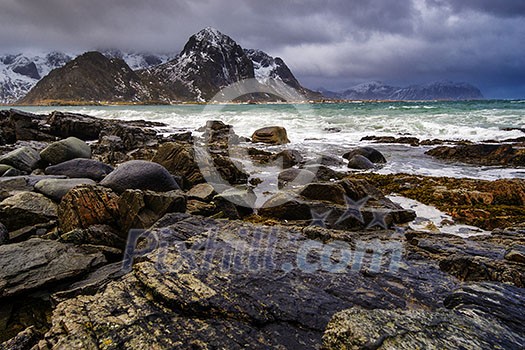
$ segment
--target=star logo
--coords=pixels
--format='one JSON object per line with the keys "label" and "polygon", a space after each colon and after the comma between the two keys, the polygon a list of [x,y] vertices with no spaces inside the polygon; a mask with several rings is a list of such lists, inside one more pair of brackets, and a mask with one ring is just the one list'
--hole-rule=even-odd
{"label": "star logo", "polygon": [[366,228],[369,229],[375,226],[378,226],[384,229],[388,229],[388,224],[387,224],[385,219],[389,212],[377,210],[372,212],[373,214],[373,218],[370,222]]}
{"label": "star logo", "polygon": [[332,210],[328,210],[327,212],[320,214],[316,212],[312,209],[310,209],[311,213],[312,220],[311,221],[310,226],[318,226],[324,228],[326,228],[326,221]]}
{"label": "star logo", "polygon": [[357,219],[359,222],[364,223],[364,219],[362,213],[362,209],[366,204],[371,197],[367,196],[355,202],[351,197],[345,195],[346,210],[337,221],[336,224],[340,223],[351,217]]}

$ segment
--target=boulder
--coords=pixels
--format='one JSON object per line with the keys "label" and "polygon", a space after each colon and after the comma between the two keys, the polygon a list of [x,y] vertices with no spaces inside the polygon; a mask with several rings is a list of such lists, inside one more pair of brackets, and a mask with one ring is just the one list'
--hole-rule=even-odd
{"label": "boulder", "polygon": [[85,179],[79,178],[77,179],[44,179],[38,182],[35,186],[35,191],[43,194],[47,197],[53,200],[58,202],[73,188],[82,185],[96,185],[95,181],[89,179]]}
{"label": "boulder", "polygon": [[297,165],[303,161],[303,157],[302,156],[297,150],[288,150],[288,149],[280,152],[276,154],[272,157],[274,162],[277,162],[278,164],[282,164],[282,169],[285,169],[290,168],[296,165]]}
{"label": "boulder", "polygon": [[152,161],[164,166],[170,173],[181,177],[191,186],[205,181],[203,176],[195,159],[194,150],[193,146],[189,144],[168,142],[161,145],[158,150]]}
{"label": "boulder", "polygon": [[285,144],[290,142],[287,136],[287,133],[285,128],[277,126],[273,126],[269,127],[266,127],[256,130],[253,134],[251,138],[254,143],[258,142],[270,144]]}
{"label": "boulder", "polygon": [[348,160],[348,168],[361,170],[365,170],[372,169],[375,167],[374,163],[364,156],[359,154],[357,154]]}
{"label": "boulder", "polygon": [[49,175],[64,175],[70,178],[88,178],[96,181],[100,181],[115,169],[111,166],[96,160],[81,158],[77,158],[51,166],[50,166],[45,169],[45,173]]}
{"label": "boulder", "polygon": [[82,186],[70,190],[62,199],[58,208],[58,214],[59,226],[62,232],[66,233],[78,228],[83,229],[87,228],[92,225],[105,224],[116,227],[119,215],[118,208],[118,197],[114,192],[107,188],[100,186]]}
{"label": "boulder", "polygon": [[117,193],[121,193],[128,189],[150,190],[160,192],[164,192],[179,189],[178,185],[172,176],[165,167],[154,162],[139,160],[133,160],[124,163],[119,166],[99,183],[112,189]]}
{"label": "boulder", "polygon": [[294,187],[298,187],[309,183],[315,180],[316,174],[308,170],[302,169],[291,168],[280,172],[278,176],[278,184],[279,190],[287,186]]}
{"label": "boulder", "polygon": [[525,264],[525,246],[523,245],[514,245],[506,252],[505,257],[506,260],[520,263]]}
{"label": "boulder", "polygon": [[6,154],[0,157],[0,164],[4,164],[9,165],[17,169],[27,173],[31,173],[37,166],[41,158],[38,152],[33,149],[29,147],[24,146]]}
{"label": "boulder", "polygon": [[120,233],[117,229],[107,225],[93,225],[84,229],[78,228],[60,235],[59,240],[60,242],[69,243],[73,243],[77,245],[87,244],[91,245],[113,247],[120,249],[125,248],[126,237]]}
{"label": "boulder", "polygon": [[4,123],[0,123],[2,127],[2,134],[4,134],[4,139],[6,139],[7,143],[13,143],[18,140],[39,141],[54,141],[56,138],[48,134],[45,126],[46,122],[46,116],[42,115],[34,114],[14,109],[10,109],[5,117]]}
{"label": "boulder", "polygon": [[341,204],[345,204],[345,188],[341,184],[337,183],[309,183],[300,191],[300,195],[308,199],[317,200],[322,200],[334,203]]}
{"label": "boulder", "polygon": [[387,163],[386,159],[382,153],[375,149],[371,147],[359,147],[355,149],[348,152],[343,155],[343,158],[348,159],[348,160],[352,158],[356,155],[360,155],[365,157],[369,159],[372,163]]}
{"label": "boulder", "polygon": [[15,168],[12,167],[12,166],[4,164],[0,164],[0,177],[4,175],[4,173],[5,173],[10,170]]}
{"label": "boulder", "polygon": [[85,141],[90,140],[97,140],[101,131],[106,124],[110,122],[94,117],[66,112],[54,111],[46,122],[49,124],[49,132],[57,136],[62,138],[75,137]]}
{"label": "boulder", "polygon": [[203,201],[209,201],[217,194],[213,186],[207,183],[202,183],[194,186],[186,193],[189,198],[197,199]]}
{"label": "boulder", "polygon": [[51,200],[41,194],[32,192],[21,192],[0,202],[0,221],[7,227],[10,232],[27,226],[48,222],[57,218],[57,205]]}
{"label": "boulder", "polygon": [[311,213],[311,208],[308,202],[302,199],[293,193],[279,192],[266,201],[258,211],[259,216],[284,220],[309,220],[312,218]]}
{"label": "boulder", "polygon": [[131,229],[147,229],[163,216],[167,213],[180,212],[185,212],[186,208],[186,198],[178,191],[159,193],[151,191],[129,190],[125,190],[120,197],[118,204],[119,207],[120,221],[122,231],[127,233]]}
{"label": "boulder", "polygon": [[103,253],[93,248],[85,247],[62,243],[57,241],[34,238],[23,242],[0,246],[0,283],[0,298],[14,296],[47,286],[55,285],[59,282],[81,276],[106,262]]}
{"label": "boulder", "polygon": [[53,143],[41,151],[40,155],[43,160],[53,165],[77,158],[91,158],[91,150],[90,146],[83,141],[77,138],[73,137],[69,137],[69,138],[59,141]]}
{"label": "boulder", "polygon": [[319,156],[314,159],[316,163],[320,165],[338,167],[336,166],[341,166],[345,163],[341,159],[333,156],[323,154]]}
{"label": "boulder", "polygon": [[239,219],[253,213],[253,209],[257,198],[252,189],[244,186],[240,186],[238,187],[229,189],[222,192],[214,197],[213,201],[218,211],[222,211],[225,217],[232,219]]}

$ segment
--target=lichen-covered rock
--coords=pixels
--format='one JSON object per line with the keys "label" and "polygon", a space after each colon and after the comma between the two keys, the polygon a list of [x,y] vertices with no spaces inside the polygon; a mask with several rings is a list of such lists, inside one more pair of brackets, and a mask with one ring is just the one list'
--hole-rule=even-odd
{"label": "lichen-covered rock", "polygon": [[23,242],[0,246],[0,298],[17,295],[40,288],[84,274],[106,262],[103,254],[96,249],[61,243],[57,241],[34,238]]}
{"label": "lichen-covered rock", "polygon": [[154,162],[139,160],[134,160],[123,163],[119,166],[111,173],[104,178],[99,184],[111,188],[117,193],[121,193],[128,189],[149,190],[160,192],[164,192],[179,189],[178,185],[166,168]]}
{"label": "lichen-covered rock", "polygon": [[0,219],[8,229],[10,231],[14,231],[21,228],[41,223],[45,223],[57,219],[57,205],[50,199],[41,194],[32,192],[21,192],[0,202]]}
{"label": "lichen-covered rock", "polygon": [[40,155],[43,160],[53,165],[61,163],[77,158],[91,158],[91,149],[89,145],[83,141],[77,138],[73,137],[69,137],[65,139],[53,143],[40,152]]}
{"label": "lichen-covered rock", "polygon": [[41,158],[39,153],[31,147],[24,146],[6,154],[0,157],[0,164],[4,164],[9,165],[19,170],[24,172],[29,173],[36,168]]}
{"label": "lichen-covered rock", "polygon": [[118,197],[114,192],[107,188],[99,186],[83,186],[72,189],[63,197],[58,209],[59,228],[65,233],[78,228],[83,229],[87,228],[92,225],[105,224],[112,226],[116,226],[119,215],[118,210]]}
{"label": "lichen-covered rock", "polygon": [[0,349],[19,350],[23,350],[32,349],[34,345],[36,345],[42,335],[34,328],[36,327],[31,326],[19,333],[14,337],[0,344]]}
{"label": "lichen-covered rock", "polygon": [[285,144],[290,142],[287,136],[286,128],[278,126],[271,126],[269,127],[265,127],[257,130],[253,133],[251,138],[254,143],[258,142],[272,144]]}
{"label": "lichen-covered rock", "polygon": [[50,166],[45,169],[45,173],[49,175],[64,175],[70,178],[88,178],[96,181],[100,181],[115,169],[111,166],[96,160],[81,158],[77,158],[65,162]]}
{"label": "lichen-covered rock", "polygon": [[43,194],[49,198],[55,201],[59,202],[62,198],[64,196],[73,188],[82,185],[96,185],[95,181],[88,179],[83,179],[79,178],[77,179],[44,179],[38,182],[34,187],[36,191]]}

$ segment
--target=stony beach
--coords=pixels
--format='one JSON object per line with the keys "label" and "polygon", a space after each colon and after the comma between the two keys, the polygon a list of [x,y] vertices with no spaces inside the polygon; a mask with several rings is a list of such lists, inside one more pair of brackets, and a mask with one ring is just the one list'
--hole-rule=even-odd
{"label": "stony beach", "polygon": [[[252,135],[237,135],[232,126],[210,119],[197,133],[189,130],[166,134],[158,131],[165,125],[157,122],[112,120],[58,111],[42,115],[12,109],[0,111],[0,349],[106,349],[139,348],[147,349],[278,348],[324,349],[487,348],[519,349],[525,342],[525,179],[480,180],[403,174],[381,174],[365,171],[385,165],[390,160],[370,145],[349,149],[343,154],[323,154],[312,161],[288,144],[293,131],[277,126],[258,130]],[[525,166],[524,138],[486,144],[406,139],[385,139],[376,141],[434,146],[426,153],[440,161],[516,167]],[[392,201],[392,194],[435,207],[450,217],[442,225],[466,224],[479,228],[481,234],[461,236],[443,233],[430,221],[417,230],[412,224],[422,220],[415,211]],[[278,187],[259,192],[263,180],[246,166],[246,162],[275,171]]]}

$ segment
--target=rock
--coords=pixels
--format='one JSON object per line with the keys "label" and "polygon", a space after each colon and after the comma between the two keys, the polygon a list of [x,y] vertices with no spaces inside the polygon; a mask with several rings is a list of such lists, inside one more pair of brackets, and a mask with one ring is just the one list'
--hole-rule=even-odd
{"label": "rock", "polygon": [[77,158],[51,166],[50,166],[45,169],[45,173],[49,175],[64,175],[70,178],[88,178],[96,181],[100,181],[115,169],[111,166],[93,159]]}
{"label": "rock", "polygon": [[288,149],[280,152],[273,156],[273,160],[279,164],[282,164],[282,169],[285,169],[290,168],[296,165],[297,165],[303,161],[303,157],[302,156],[298,151],[294,150],[288,150]]}
{"label": "rock", "polygon": [[9,233],[6,227],[1,223],[0,224],[0,245],[7,243],[9,239]]}
{"label": "rock", "polygon": [[185,212],[186,208],[186,198],[178,191],[159,193],[151,191],[127,190],[121,194],[118,204],[119,208],[121,228],[123,232],[127,233],[131,229],[147,229],[163,216],[167,213],[180,212]]}
{"label": "rock", "polygon": [[119,233],[119,231],[112,227],[107,225],[92,225],[85,229],[78,228],[60,235],[59,241],[66,243],[73,243],[77,245],[88,244],[92,245],[114,247],[120,249],[124,249],[126,242],[126,237]]}
{"label": "rock", "polygon": [[48,134],[45,126],[46,122],[46,116],[34,114],[14,109],[10,109],[6,117],[5,124],[1,123],[2,127],[2,133],[7,142],[5,143],[13,143],[18,140],[52,141],[56,140],[53,136]]}
{"label": "rock", "polygon": [[506,260],[515,262],[525,264],[525,246],[523,245],[514,245],[506,252],[505,257]]}
{"label": "rock", "polygon": [[61,243],[56,241],[35,238],[22,242],[0,246],[0,283],[0,298],[17,295],[55,284],[59,282],[81,276],[106,262],[102,253],[92,248],[84,247]]}
{"label": "rock", "polygon": [[269,127],[265,127],[257,130],[253,133],[252,137],[252,142],[258,142],[272,144],[285,144],[290,142],[287,137],[287,133],[285,128],[277,126],[273,126]]}
{"label": "rock", "polygon": [[344,153],[343,158],[347,159],[351,159],[352,158],[356,155],[360,155],[365,157],[369,159],[372,163],[387,163],[386,159],[381,152],[371,147],[359,147],[345,154]]}
{"label": "rock", "polygon": [[5,177],[0,177],[0,196],[2,191],[6,192],[8,197],[22,191],[33,191],[35,184],[44,179],[50,179],[65,178],[65,176],[52,176],[30,175],[23,175],[25,176]]}
{"label": "rock", "polygon": [[138,160],[134,160],[123,163],[119,166],[111,173],[104,178],[99,184],[111,188],[117,193],[121,193],[128,189],[150,190],[160,192],[164,192],[179,189],[179,187],[170,173],[162,166],[153,162]]}
{"label": "rock", "polygon": [[55,142],[51,144],[42,151],[41,151],[40,155],[43,160],[53,165],[61,163],[77,158],[91,158],[91,150],[90,146],[83,141],[77,138],[73,137],[68,138],[60,141]]}
{"label": "rock", "polygon": [[213,215],[216,211],[216,206],[212,203],[207,203],[200,200],[190,199],[187,202],[187,207],[186,212],[193,215],[208,216],[209,216]]}
{"label": "rock", "polygon": [[216,194],[214,187],[207,183],[202,183],[194,186],[186,193],[189,198],[198,199],[204,201],[210,201],[217,193]]}
{"label": "rock", "polygon": [[319,181],[327,181],[338,180],[343,178],[348,175],[345,173],[336,171],[324,165],[319,165],[313,164],[311,165],[306,165],[301,169],[312,171],[315,175],[315,179]]}
{"label": "rock", "polygon": [[155,130],[137,125],[130,125],[129,123],[119,122],[107,127],[100,133],[99,140],[107,136],[117,137],[121,140],[121,144],[126,152],[140,147],[153,146],[158,145],[157,133]]}
{"label": "rock", "polygon": [[12,166],[4,164],[0,164],[0,177],[4,175],[4,173],[8,171],[8,170],[15,169]]}
{"label": "rock", "polygon": [[21,147],[7,154],[0,157],[0,164],[4,164],[9,165],[17,169],[30,174],[32,170],[36,169],[39,162],[41,158],[38,152],[33,149],[29,147]]}
{"label": "rock", "polygon": [[57,206],[53,201],[38,193],[28,192],[21,192],[0,202],[0,221],[7,227],[9,231],[14,231],[21,228],[41,223],[45,223],[57,219]]}
{"label": "rock", "polygon": [[164,166],[170,173],[181,177],[192,186],[205,181],[198,165],[195,160],[194,149],[192,145],[180,143],[164,143],[159,148],[156,154],[153,158],[152,161]]}
{"label": "rock", "polygon": [[118,207],[118,196],[110,189],[99,186],[82,186],[70,190],[62,199],[58,208],[58,214],[59,226],[62,232],[66,233],[78,228],[85,229],[92,225],[104,224],[117,227],[117,221],[119,216]]}
{"label": "rock", "polygon": [[340,166],[344,164],[342,160],[336,157],[328,155],[321,155],[316,158],[315,157],[315,162],[320,165],[338,167],[336,166]]}
{"label": "rock", "polygon": [[280,192],[266,201],[258,211],[258,214],[264,217],[280,219],[281,220],[309,220],[312,218],[310,204],[293,194],[284,192]]}
{"label": "rock", "polygon": [[73,188],[77,186],[84,185],[96,185],[95,181],[88,179],[83,179],[80,178],[76,179],[45,179],[38,182],[35,186],[36,191],[43,194],[49,198],[55,201],[59,202],[62,198],[65,195]]}
{"label": "rock", "polygon": [[288,186],[292,188],[301,186],[307,184],[311,182],[316,178],[316,174],[308,170],[291,168],[283,171],[279,173],[278,178],[278,185],[279,189],[281,189]]}
{"label": "rock", "polygon": [[75,137],[85,141],[90,140],[98,140],[99,135],[106,123],[111,123],[111,121],[105,121],[101,119],[85,115],[55,111],[50,116],[47,121],[49,125],[49,132],[61,138]]}
{"label": "rock", "polygon": [[34,326],[31,326],[19,333],[14,337],[0,344],[0,349],[19,350],[25,350],[32,349],[37,343],[40,339],[41,335],[35,328]]}
{"label": "rock", "polygon": [[380,349],[464,349],[519,348],[525,337],[507,326],[496,318],[489,315],[483,317],[455,311],[439,310],[434,312],[421,310],[368,310],[357,308],[352,308],[338,313],[334,316],[328,325],[323,337],[323,349],[368,349],[372,347]]}
{"label": "rock", "polygon": [[457,161],[470,164],[481,165],[497,165],[520,166],[525,165],[525,151],[520,148],[515,148],[511,145],[507,144],[476,144],[472,145],[458,145],[453,147],[443,146],[437,147],[426,152],[425,154],[441,159],[452,161]]}
{"label": "rock", "polygon": [[340,184],[336,183],[309,183],[300,191],[300,195],[306,198],[316,200],[323,200],[339,204],[345,204],[345,191],[344,187]]}
{"label": "rock", "polygon": [[376,166],[369,159],[362,155],[357,154],[350,158],[348,164],[348,168],[363,170],[373,169]]}
{"label": "rock", "polygon": [[238,187],[229,189],[222,192],[214,197],[213,201],[218,211],[222,211],[225,217],[232,219],[239,219],[253,213],[253,209],[257,198],[252,189],[244,186],[240,186]]}
{"label": "rock", "polygon": [[45,235],[56,228],[57,224],[56,220],[52,220],[47,222],[23,227],[17,230],[9,232],[9,243],[16,243],[24,241],[31,237],[41,237]]}
{"label": "rock", "polygon": [[13,168],[11,168],[4,172],[2,176],[5,177],[11,177],[18,176],[22,175],[22,172],[20,170]]}
{"label": "rock", "polygon": [[[391,143],[404,144],[408,144],[415,147],[420,145],[420,141],[418,138],[412,137],[398,137],[398,138],[391,136],[379,136],[381,137],[373,136],[366,136],[361,139],[361,141],[373,141],[376,143]],[[429,141],[428,139],[427,142]]]}

